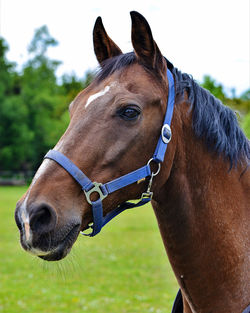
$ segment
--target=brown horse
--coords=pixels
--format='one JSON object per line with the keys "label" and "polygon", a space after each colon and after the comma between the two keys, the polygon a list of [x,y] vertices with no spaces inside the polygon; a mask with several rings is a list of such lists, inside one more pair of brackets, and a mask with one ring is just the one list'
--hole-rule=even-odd
{"label": "brown horse", "polygon": [[[100,65],[100,70],[94,81],[73,100],[69,107],[71,119],[69,126],[54,149],[67,157],[92,180],[103,184],[144,166],[152,156],[161,133],[164,116],[168,106],[169,80],[166,74],[167,69],[173,75],[175,92],[174,111],[171,124],[172,139],[168,146],[159,174],[152,181],[149,176],[112,193],[103,200],[104,216],[129,199],[138,199],[151,182],[153,194],[152,203],[167,253],[180,287],[183,300],[183,313],[240,313],[249,305],[250,293],[250,238],[249,234],[250,196],[249,170],[250,148],[249,142],[240,129],[234,113],[200,86],[188,75],[182,73],[163,57],[153,38],[148,22],[138,12],[131,12],[133,53],[123,54],[117,45],[108,36],[102,24],[101,18],[97,19],[94,29],[94,49]],[[25,250],[46,260],[58,260],[66,256],[76,239],[80,231],[85,230],[93,220],[91,207],[79,185],[65,169],[52,159],[45,159],[35,176],[27,192],[17,204],[15,216],[20,232],[22,246]],[[97,189],[90,202],[99,201],[101,191]],[[157,171],[157,164],[150,164],[152,171]],[[180,305],[175,312],[182,312]]]}

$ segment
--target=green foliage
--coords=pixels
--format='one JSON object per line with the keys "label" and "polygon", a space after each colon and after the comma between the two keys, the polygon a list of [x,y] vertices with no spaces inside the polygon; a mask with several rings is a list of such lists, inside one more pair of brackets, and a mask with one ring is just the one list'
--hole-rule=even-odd
{"label": "green foliage", "polygon": [[0,163],[2,168],[16,170],[21,168],[24,164],[26,160],[29,156],[30,147],[34,134],[28,127],[28,112],[26,106],[22,105],[21,98],[16,96],[11,96],[6,98],[0,107],[0,147],[1,151],[0,156]]}
{"label": "green foliage", "polygon": [[29,129],[27,125],[28,119],[28,115],[27,106],[22,103],[22,100],[19,96],[19,81],[17,73],[14,72],[14,64],[8,62],[5,56],[8,48],[4,40],[0,38],[0,64],[1,68],[0,75],[0,169],[19,169],[24,162],[28,155],[29,147],[32,140],[33,134]]}
{"label": "green foliage", "polygon": [[245,133],[248,138],[250,138],[250,111],[245,117],[242,123],[242,126]]}
{"label": "green foliage", "polygon": [[87,87],[91,82],[92,81],[94,76],[92,72],[91,71],[87,71],[84,78],[79,80],[74,73],[70,75],[68,74],[63,75],[61,81],[62,79],[62,87],[64,90],[64,94],[67,95],[68,100],[69,104],[75,96],[83,89]]}
{"label": "green foliage", "polygon": [[10,62],[6,59],[6,54],[8,50],[8,46],[4,39],[0,37],[0,99],[1,103],[3,99],[6,95],[7,96],[13,92],[14,72],[15,64]]}
{"label": "green foliage", "polygon": [[220,84],[219,84],[213,79],[209,76],[207,75],[205,75],[201,84],[202,87],[208,90],[217,98],[223,101],[224,101],[226,97],[224,92],[223,90],[223,86]]}
{"label": "green foliage", "polygon": [[54,46],[58,45],[58,43],[49,33],[49,31],[46,25],[44,25],[40,27],[40,28],[36,30],[33,38],[28,48],[28,52],[30,53],[34,53],[39,59],[42,56],[44,56],[49,46]]}
{"label": "green foliage", "polygon": [[250,101],[250,89],[247,90],[242,94],[240,98],[245,101]]}
{"label": "green foliage", "polygon": [[60,62],[53,60],[49,60],[45,53],[50,46],[56,45],[56,41],[52,38],[50,36],[46,27],[45,26],[37,30],[29,48],[29,52],[32,53],[32,57],[24,66],[22,76],[22,89],[20,95],[24,103],[27,103],[29,115],[28,118],[28,126],[34,134],[32,145],[33,152],[32,157],[34,167],[38,166],[45,152],[55,144],[66,127],[66,124],[62,121],[61,117],[67,109],[67,103],[61,87],[57,85],[57,81],[55,71],[60,63]]}
{"label": "green foliage", "polygon": [[33,170],[37,168],[46,152],[54,146],[66,128],[69,122],[68,105],[79,92],[90,83],[92,77],[91,73],[87,73],[85,78],[80,80],[74,75],[63,75],[60,85],[55,73],[61,62],[56,60],[52,60],[48,58],[47,53],[48,49],[57,45],[57,41],[51,37],[46,26],[42,26],[41,28],[37,29],[28,49],[29,55],[29,59],[23,66],[21,73],[15,71],[15,64],[9,62],[6,58],[6,54],[8,47],[4,40],[0,38],[0,64],[1,68],[0,75],[0,170]]}
{"label": "green foliage", "polygon": [[223,89],[223,86],[217,82],[209,76],[205,75],[203,79],[201,86],[209,90],[214,96],[218,98],[226,105],[230,107],[238,113],[238,115],[239,121],[247,137],[250,138],[250,89],[249,89],[243,93],[240,97],[236,98],[235,96],[232,98],[227,97],[227,96]]}
{"label": "green foliage", "polygon": [[1,231],[0,244],[0,313],[15,313],[19,312],[32,313],[80,313],[84,312],[99,313],[121,312],[126,313],[169,313],[178,289],[177,283],[167,258],[152,208],[148,205],[141,208],[125,212],[114,222],[104,228],[101,235],[91,238],[80,236],[68,257],[59,262],[47,262],[30,255],[20,247],[18,230],[15,224],[13,210],[17,201],[27,189],[23,187],[0,187],[0,227]]}

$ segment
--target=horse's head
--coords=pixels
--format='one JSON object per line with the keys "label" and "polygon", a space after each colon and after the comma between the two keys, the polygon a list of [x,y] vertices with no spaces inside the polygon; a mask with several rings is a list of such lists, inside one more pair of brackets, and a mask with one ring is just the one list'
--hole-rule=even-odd
{"label": "horse's head", "polygon": [[[109,38],[102,24],[101,18],[97,19],[93,34],[95,52],[100,65],[100,72],[90,86],[81,92],[72,102],[69,107],[71,119],[69,126],[57,144],[54,149],[64,154],[71,160],[93,181],[105,183],[130,172],[146,164],[153,154],[161,129],[165,113],[168,94],[168,83],[166,75],[167,64],[156,44],[147,21],[138,13],[132,11],[132,42],[134,49],[133,53],[123,54],[116,44]],[[92,219],[92,209],[80,187],[72,177],[62,167],[52,160],[45,159],[38,170],[28,191],[18,203],[15,215],[17,224],[20,230],[21,242],[24,249],[46,260],[58,260],[67,255],[81,230],[85,230]],[[139,198],[147,187],[148,179],[133,184],[111,194],[103,202],[104,215],[126,200]],[[163,185],[162,172],[170,170],[165,166],[157,178]],[[173,157],[168,150],[168,160],[170,165]]]}

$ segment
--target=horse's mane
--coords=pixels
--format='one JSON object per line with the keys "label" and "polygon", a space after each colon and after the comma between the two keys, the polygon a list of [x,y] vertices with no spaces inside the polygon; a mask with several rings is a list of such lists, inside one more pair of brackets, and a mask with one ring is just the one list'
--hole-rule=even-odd
{"label": "horse's mane", "polygon": [[[219,155],[223,155],[226,159],[230,161],[231,166],[235,166],[244,159],[250,159],[250,143],[239,126],[235,113],[229,108],[222,104],[220,100],[216,98],[207,90],[198,85],[190,75],[183,73],[176,68],[166,59],[168,68],[173,74],[175,81],[176,94],[179,94],[183,95],[185,90],[187,92],[193,114],[193,127],[195,135],[205,141],[207,146],[210,151],[214,151]],[[124,54],[122,54],[107,60],[103,63],[97,75],[96,79],[98,82],[103,80],[117,71],[137,62],[136,55],[132,52]]]}

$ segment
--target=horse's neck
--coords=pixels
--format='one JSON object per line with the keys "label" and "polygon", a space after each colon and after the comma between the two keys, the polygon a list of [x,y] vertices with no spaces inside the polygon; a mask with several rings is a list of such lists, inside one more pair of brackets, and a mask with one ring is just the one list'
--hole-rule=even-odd
{"label": "horse's neck", "polygon": [[247,180],[243,177],[249,173],[245,173],[240,180],[241,169],[232,169],[229,173],[229,165],[222,158],[208,152],[203,143],[194,136],[190,125],[190,129],[183,129],[181,140],[176,145],[175,157],[169,179],[158,194],[158,199],[153,204],[163,240],[171,263],[179,283],[194,312],[210,312],[212,302],[214,305],[214,312],[240,312],[247,304],[250,291],[248,283],[249,257],[247,265],[247,251],[249,244],[246,239],[248,230],[247,219],[247,199]]}

